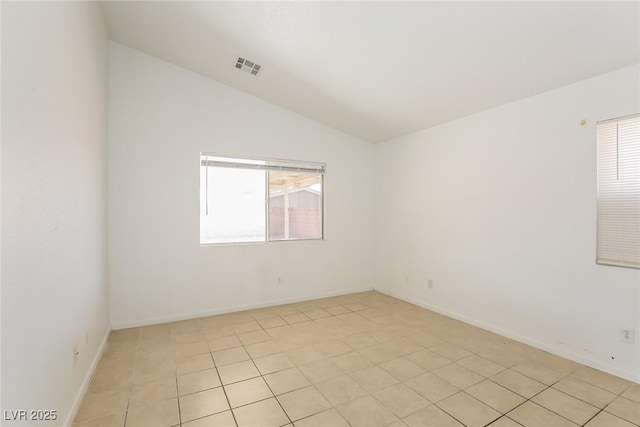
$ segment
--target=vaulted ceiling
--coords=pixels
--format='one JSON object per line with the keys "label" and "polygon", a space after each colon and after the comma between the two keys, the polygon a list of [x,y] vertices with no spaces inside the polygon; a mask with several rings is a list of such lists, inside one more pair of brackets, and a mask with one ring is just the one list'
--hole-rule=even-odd
{"label": "vaulted ceiling", "polygon": [[[213,79],[371,142],[382,141],[640,62],[640,2],[210,2],[156,1],[141,2],[103,2],[111,39]],[[239,56],[261,65],[259,73],[255,76],[234,68]]]}

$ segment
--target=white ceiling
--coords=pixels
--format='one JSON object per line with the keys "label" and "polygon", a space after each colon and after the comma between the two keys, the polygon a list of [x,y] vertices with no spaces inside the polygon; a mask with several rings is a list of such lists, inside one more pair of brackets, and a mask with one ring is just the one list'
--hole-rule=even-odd
{"label": "white ceiling", "polygon": [[[226,2],[114,2],[103,3],[111,36],[113,40],[208,77],[368,141],[382,141],[636,63],[640,62],[640,2]],[[239,55],[263,66],[255,77],[234,67]]]}

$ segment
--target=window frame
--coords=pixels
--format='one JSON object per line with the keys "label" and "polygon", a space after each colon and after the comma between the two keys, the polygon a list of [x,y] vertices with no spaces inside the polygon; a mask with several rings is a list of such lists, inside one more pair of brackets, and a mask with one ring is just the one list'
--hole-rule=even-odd
{"label": "window frame", "polygon": [[[325,241],[325,185],[326,163],[322,162],[317,162],[285,159],[250,156],[221,154],[210,152],[199,152],[199,166],[201,169],[204,156],[220,158],[221,159],[230,159],[229,163],[235,163],[231,160],[241,161],[243,160],[250,161],[269,162],[301,165],[311,165],[321,168],[320,177],[321,190],[320,199],[320,225],[321,237],[317,238],[289,239],[270,240],[270,221],[269,170],[268,166],[264,168],[265,175],[265,201],[264,206],[265,228],[265,239],[260,241],[221,242],[217,243],[213,242],[205,243],[199,237],[200,247],[226,246],[247,245],[260,245],[274,243],[304,241]],[[200,214],[203,207],[199,206]],[[252,168],[244,168],[248,171]]]}
{"label": "window frame", "polygon": [[601,183],[600,178],[600,146],[598,134],[600,125],[605,125],[609,123],[617,123],[621,121],[640,118],[640,113],[635,113],[598,121],[596,123],[596,237],[596,252],[595,261],[596,265],[610,267],[614,267],[637,270],[640,270],[640,265],[631,264],[626,261],[617,261],[600,258],[601,234],[601,206],[600,187]]}

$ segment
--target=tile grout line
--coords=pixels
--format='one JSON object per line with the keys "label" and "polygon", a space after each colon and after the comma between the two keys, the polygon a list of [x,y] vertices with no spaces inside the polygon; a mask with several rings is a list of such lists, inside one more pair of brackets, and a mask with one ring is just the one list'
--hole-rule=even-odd
{"label": "tile grout line", "polygon": [[[273,396],[289,420],[291,425],[295,424],[291,418],[282,405],[282,404],[264,377],[264,376],[255,363],[253,356],[249,355],[254,365],[260,374],[263,380],[273,395]],[[296,422],[305,419],[309,418],[323,412],[328,411],[334,409],[339,413],[333,404],[329,402],[331,407],[325,410],[315,413],[311,414],[296,421]],[[315,386],[304,374],[304,372],[300,371],[298,363],[297,362],[295,368],[299,370],[302,374],[310,383],[313,388],[317,390]],[[324,309],[320,308],[321,309],[331,315],[322,318],[334,317],[336,316]],[[292,392],[308,387],[309,386],[305,386],[282,394],[286,394]],[[309,318],[311,322],[316,322],[314,321],[318,319],[311,319]],[[304,312],[300,311],[298,312],[304,315]],[[288,358],[284,352],[279,352],[283,354]],[[283,370],[279,371],[275,371],[272,373],[284,371]],[[352,424],[345,420],[350,426]],[[284,321],[288,323],[285,319],[281,319]],[[262,357],[267,357],[270,355],[266,355]],[[262,326],[258,321],[258,323],[262,328]],[[290,328],[293,324],[289,324]],[[302,324],[304,322],[297,322]],[[318,391],[321,395],[323,394],[319,391]],[[322,397],[326,400],[325,396]],[[273,354],[278,354],[277,352]],[[246,347],[245,350],[246,352]],[[356,349],[351,349],[354,350]]]}
{"label": "tile grout line", "polygon": [[[255,363],[254,358],[250,355],[248,356],[250,356],[253,363],[256,368],[261,375],[261,377],[271,392],[281,408],[289,420],[292,425],[293,425],[293,421],[282,405],[276,394],[273,391],[271,387],[268,383],[264,377],[264,376]],[[303,419],[316,415],[321,412],[318,412],[318,413],[312,414],[307,417],[300,418]],[[332,316],[326,316],[329,317],[334,316],[333,314],[324,310],[326,312],[330,314]],[[315,323],[315,320],[309,318],[310,321]],[[306,387],[302,387],[302,388],[290,391],[292,392]],[[304,312],[300,311],[298,312],[304,315]],[[333,409],[334,407],[332,404],[330,409]],[[298,365],[296,363],[296,369],[298,369]],[[314,386],[314,390],[316,388],[315,387],[312,382],[311,385]],[[258,323],[262,328],[262,326],[258,321]],[[301,372],[304,377],[304,374],[301,370]],[[286,322],[286,321],[287,320],[283,319],[282,320]],[[286,356],[286,355],[283,351],[282,353]],[[263,357],[267,357],[270,355],[267,355]],[[301,323],[303,322],[299,322],[297,323]],[[275,372],[279,372],[281,371],[277,371]],[[291,324],[288,325],[291,326]],[[309,380],[308,377],[307,380]],[[246,352],[246,347],[245,350]],[[278,353],[273,353],[276,354]],[[285,394],[287,393],[282,393]],[[323,412],[325,411],[320,411]],[[299,421],[301,420],[296,420]]]}
{"label": "tile grout line", "polygon": [[137,363],[138,353],[140,349],[140,339],[142,335],[142,328],[139,329],[136,346],[136,351],[134,357],[134,365],[132,369],[132,383],[129,387],[129,395],[127,401],[127,407],[125,413],[125,418],[123,422],[123,427],[127,425],[127,421],[129,417],[130,402],[135,382],[136,369]]}
{"label": "tile grout line", "polygon": [[[136,350],[133,357],[134,361],[134,365],[132,369],[132,377],[135,378],[135,374],[137,363],[138,354],[141,342],[143,327],[140,327],[140,330],[138,332],[138,336],[136,339]],[[133,381],[127,388],[128,393],[127,402],[127,407],[125,410],[125,419],[124,423],[126,424],[126,420],[128,416],[129,406],[132,392],[132,388],[136,385]],[[169,333],[170,340],[173,341],[174,332],[172,326],[174,322],[167,322],[170,329],[170,335]],[[181,423],[180,406],[180,395],[178,391],[176,398],[178,405],[179,418]],[[185,333],[200,331],[205,329],[203,326],[192,331],[188,331]],[[176,358],[176,354],[172,352],[173,365],[176,366],[175,360]],[[177,387],[177,379],[178,375],[176,369],[174,376],[176,383],[176,389]],[[105,358],[110,359],[118,358],[120,357],[116,355],[111,358]],[[213,354],[209,351],[209,355],[213,358]],[[186,394],[188,395],[197,393],[197,392]],[[234,334],[237,336],[238,335],[234,330]],[[203,370],[194,371],[194,372],[199,372]],[[163,399],[161,400],[172,400],[170,399]],[[172,347],[175,344],[171,343]],[[214,367],[216,366],[214,360]],[[289,324],[290,327],[293,324]],[[218,376],[220,380],[220,378],[218,372]],[[241,344],[243,343],[239,340]],[[188,355],[184,357],[189,357]],[[226,396],[226,389],[225,394]],[[250,359],[253,360],[253,358]],[[245,351],[246,353],[246,348]],[[198,355],[193,355],[196,356]],[[255,367],[255,362],[254,365]],[[244,345],[243,346],[244,349]]]}
{"label": "tile grout line", "polygon": [[214,364],[214,369],[216,369],[216,373],[220,382],[225,398],[229,407],[229,411],[230,411],[234,421],[235,425],[238,426],[238,424],[236,416],[230,403],[226,388],[224,386],[220,373],[218,369],[218,366],[213,356],[213,353],[208,353],[210,354]]}
{"label": "tile grout line", "polygon": [[[530,397],[531,398],[527,398],[514,391],[507,388],[497,383],[489,377],[486,377],[485,379],[518,395],[526,399],[525,401],[513,408],[508,412],[503,414],[502,416],[507,416],[508,413],[510,413],[519,407],[525,404],[530,401],[535,404],[573,423],[573,421],[554,411],[531,400],[534,398],[534,397],[551,388],[554,390],[564,394],[571,398],[575,399],[592,406],[593,406],[600,410],[592,417],[586,422],[588,422],[598,414],[604,411],[607,406],[611,404],[610,402],[602,408],[599,408],[592,404],[576,397],[563,392],[553,387],[553,386],[561,381],[566,378],[569,377],[579,380],[587,384],[595,387],[599,389],[614,394],[610,391],[600,387],[581,380],[582,379],[570,376],[576,371],[574,370],[568,374],[564,374],[564,376],[550,385],[543,383],[537,379],[530,376],[526,374],[513,369],[516,366],[527,361],[532,360],[532,358],[527,358],[521,362],[518,363],[510,367],[505,367],[494,361],[483,356],[482,355],[467,348],[461,347],[462,348],[472,353],[472,354],[495,363],[504,368],[503,370],[493,375],[492,377],[498,374],[507,370],[511,370],[528,378],[546,386],[544,389]],[[621,392],[616,396],[619,397],[632,385],[628,385],[622,392]],[[453,363],[457,364],[458,360],[454,361],[451,361],[447,364],[442,366],[447,366]],[[545,368],[563,374],[563,373],[554,369],[543,366]],[[440,344],[436,344],[436,345],[429,347],[424,348],[430,351],[428,349],[435,346]],[[481,403],[491,407],[491,406],[481,401]],[[437,376],[445,381],[447,379],[441,378],[443,377]],[[455,346],[460,347],[459,344]],[[460,391],[466,390],[465,388]],[[454,345],[456,344],[451,344]],[[412,353],[413,354],[416,352]],[[472,356],[467,356],[470,357]],[[461,360],[463,359],[458,359]],[[616,414],[611,414],[614,415]]]}
{"label": "tile grout line", "polygon": [[[287,413],[268,383],[262,374],[262,373],[255,363],[253,357],[247,350],[244,344],[240,338],[238,338],[241,344],[243,349],[250,359],[254,367],[260,376],[259,376],[266,385],[281,409],[289,421],[289,423],[293,424],[293,422]],[[263,327],[257,319],[252,315],[253,319],[268,336],[268,333]],[[282,319],[282,320],[286,322],[280,315],[278,317]],[[263,400],[271,399],[271,397],[268,398]],[[253,402],[249,404],[257,403]]]}
{"label": "tile grout line", "polygon": [[[433,345],[429,347],[424,347],[420,344],[416,342],[422,349],[415,352],[404,354],[400,354],[389,360],[393,360],[399,358],[406,358],[411,355],[424,350],[430,351],[437,355],[439,354],[429,349],[441,344],[447,343],[453,346],[469,351],[470,355],[466,357],[476,356],[494,363],[503,368],[502,370],[492,376],[492,377],[504,371],[510,370],[531,379],[544,385],[545,387],[537,393],[528,398],[525,398],[525,401],[511,409],[507,413],[497,412],[501,414],[497,419],[492,421],[490,424],[503,417],[503,416],[509,419],[512,419],[506,415],[514,411],[514,410],[530,401],[534,404],[539,405],[531,399],[533,399],[542,393],[546,392],[549,388],[553,388],[554,391],[559,392],[568,397],[590,405],[592,404],[556,388],[554,386],[566,378],[572,378],[588,385],[612,394],[616,397],[602,408],[592,405],[598,409],[598,412],[585,422],[589,422],[603,411],[614,401],[622,396],[633,384],[628,384],[619,392],[617,394],[593,384],[573,375],[582,365],[568,373],[557,371],[555,369],[546,367],[543,363],[541,366],[564,375],[561,378],[549,385],[541,382],[535,378],[514,369],[515,366],[528,361],[535,361],[535,356],[526,357],[523,361],[517,363],[509,367],[505,367],[489,358],[486,357],[464,346],[459,345],[445,339],[443,343]],[[380,310],[382,305],[371,306],[358,310],[352,310],[346,307],[345,304],[356,304],[356,302],[351,303],[347,302],[344,302],[340,304],[333,305],[328,308],[337,307],[343,307],[349,311],[336,314],[330,312],[325,308],[320,306],[316,309],[309,310],[309,311],[322,310],[330,315],[325,317],[316,319],[310,318],[300,309],[296,307],[290,307],[296,310],[296,313],[291,313],[284,315],[279,314],[273,318],[278,317],[288,325],[283,325],[281,326],[294,327],[298,324],[303,323],[310,323],[312,322],[323,328],[327,327],[324,325],[319,325],[317,321],[319,320],[332,318],[337,319],[343,322],[351,321],[352,319],[343,320],[337,316],[347,316],[352,314],[356,314],[365,321],[371,324],[371,327],[381,323],[373,320],[387,316],[391,316],[394,320],[400,324],[402,328],[411,329],[415,330],[416,332],[412,332],[405,335],[401,335],[397,338],[403,338],[411,336],[417,333],[424,333],[428,334],[432,331],[425,327],[423,323],[418,322],[408,323],[409,320],[406,316],[403,318],[396,315],[403,313],[400,311],[389,311],[385,308],[385,312],[376,316],[364,316],[359,314],[358,311],[369,310]],[[269,399],[272,397],[276,399],[290,422],[292,422],[291,419],[280,403],[280,402],[268,383],[266,381],[265,375],[258,369],[254,357],[249,354],[246,346],[252,344],[257,344],[263,342],[278,341],[282,336],[271,336],[267,330],[273,328],[266,328],[255,318],[253,314],[249,313],[248,314],[259,327],[260,329],[253,331],[244,332],[239,334],[233,327],[233,323],[229,325],[233,330],[234,335],[240,343],[240,346],[249,357],[254,367],[259,372],[259,377],[263,380],[269,389],[272,395]],[[360,351],[364,348],[369,348],[385,344],[394,339],[392,338],[387,338],[381,341],[378,338],[373,340],[377,343],[361,348],[355,348],[346,343],[343,339],[355,335],[368,332],[366,329],[365,331],[355,332],[344,336],[340,335],[335,335],[330,338],[323,337],[322,341],[307,345],[315,348],[316,345],[335,340],[344,344],[351,349],[349,351],[332,356],[328,356],[323,353],[323,357],[322,360],[327,360],[332,361],[332,359],[346,353],[355,352],[366,358]],[[241,334],[262,331],[270,337],[264,341],[258,341],[254,343],[245,344],[240,338]],[[132,372],[132,376],[135,382],[135,377],[137,370],[137,361],[141,343],[143,327],[141,327],[139,331],[136,346],[136,352],[134,358],[134,364]],[[209,355],[212,359],[215,367],[217,371],[217,375],[223,389],[228,404],[234,418],[234,422],[237,422],[226,391],[225,386],[222,382],[218,368],[219,368],[215,362],[211,348],[209,348]],[[301,314],[307,318],[307,320],[300,322],[296,322],[290,323],[281,316],[294,315],[296,314]],[[127,420],[129,411],[131,409],[130,404],[133,388],[136,385],[132,382],[128,388],[129,395],[127,401],[127,407],[125,411],[125,425]],[[442,366],[448,366],[454,364],[477,374],[476,372],[458,363],[462,359],[455,360],[448,360],[448,363]],[[497,383],[489,377],[484,377],[484,375],[479,375],[484,378],[480,382],[487,380],[496,385],[504,388],[512,393],[514,391]],[[461,392],[466,392],[469,388],[473,386],[474,384],[462,389],[452,384],[459,391],[453,395],[455,395]],[[267,357],[274,354],[281,353],[286,356],[286,350],[280,350],[275,353],[266,354],[266,355],[260,357]],[[544,406],[540,405],[541,407],[550,412],[567,419],[569,419]],[[390,373],[380,366],[387,361],[382,361],[373,365],[381,369],[390,374]],[[199,331],[207,329],[204,324],[198,322],[199,328],[194,331]],[[491,408],[491,406],[478,399],[471,395],[474,399]],[[178,414],[181,423],[181,414],[180,405],[178,404]],[[177,381],[178,375],[177,368],[175,372],[176,390],[177,388]],[[343,374],[349,376],[349,372],[346,371],[339,367]],[[367,390],[367,396],[372,396],[375,400],[375,396]],[[269,373],[268,375],[285,370],[287,369],[282,369]],[[402,381],[397,378],[395,378],[400,384],[404,384],[406,380]],[[434,373],[437,377],[446,382],[450,382]],[[432,373],[437,369],[428,370],[424,373]],[[331,404],[331,407],[326,410],[336,409],[335,405]],[[173,360],[175,366],[176,364],[177,358],[174,354]],[[304,417],[303,419],[313,416],[324,411],[317,412],[319,413],[309,415],[308,417]],[[618,418],[623,420],[625,419],[614,414],[610,414]],[[294,367],[299,369],[300,365],[296,363]],[[317,390],[316,385],[312,383],[310,384]],[[171,328],[171,337],[173,337],[173,328]],[[205,342],[208,348],[208,341],[205,337]],[[266,399],[263,399],[258,401],[247,404],[247,405],[261,401]],[[513,342],[518,343],[517,341],[509,340],[507,342]],[[181,397],[178,392],[178,403]],[[432,404],[437,407],[437,402],[433,402]],[[171,326],[174,322],[166,322]],[[234,383],[229,384],[233,384],[246,380],[241,380]],[[449,396],[440,400],[445,400],[451,396]],[[199,372],[203,370],[201,369],[193,372]],[[268,317],[260,320],[270,319]],[[247,322],[238,322],[242,324]],[[113,358],[120,357],[116,355]],[[245,404],[238,407],[246,406]],[[294,389],[290,392],[296,391]],[[233,363],[239,363],[238,361]],[[518,395],[520,394],[516,393],[514,394]],[[354,399],[348,402],[356,400]],[[423,370],[422,366],[420,366]],[[406,416],[412,415],[410,414]],[[397,417],[401,419],[403,418]]]}

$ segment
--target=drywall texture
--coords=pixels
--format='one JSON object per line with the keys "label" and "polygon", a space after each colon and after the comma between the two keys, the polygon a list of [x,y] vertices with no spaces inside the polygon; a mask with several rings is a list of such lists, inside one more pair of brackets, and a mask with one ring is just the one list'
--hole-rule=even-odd
{"label": "drywall texture", "polygon": [[[619,340],[619,327],[634,327],[639,334],[640,272],[636,270],[595,265],[596,219],[596,121],[639,112],[639,66],[627,68],[393,140],[375,147],[377,235],[376,286],[384,291],[455,316],[636,381],[640,380],[640,345],[623,344]],[[433,289],[428,288],[428,279],[433,279]],[[585,126],[579,126],[580,119],[588,120]]]}
{"label": "drywall texture", "polygon": [[[201,76],[116,43],[111,43],[110,65],[109,188],[109,249],[112,323],[115,328],[158,322],[283,301],[372,288],[373,203],[372,148],[369,144]],[[325,240],[205,247],[199,245],[199,155],[200,151],[235,156],[252,156],[322,162],[328,164],[325,179]]]}
{"label": "drywall texture", "polygon": [[[2,7],[2,308],[2,409],[8,411],[37,409],[58,411],[56,421],[15,423],[5,420],[2,425],[63,425],[70,416],[107,332],[110,328],[108,307],[106,229],[106,161],[108,74],[108,40],[98,6],[94,3],[3,2]],[[78,360],[74,367],[72,348],[78,346]]]}

